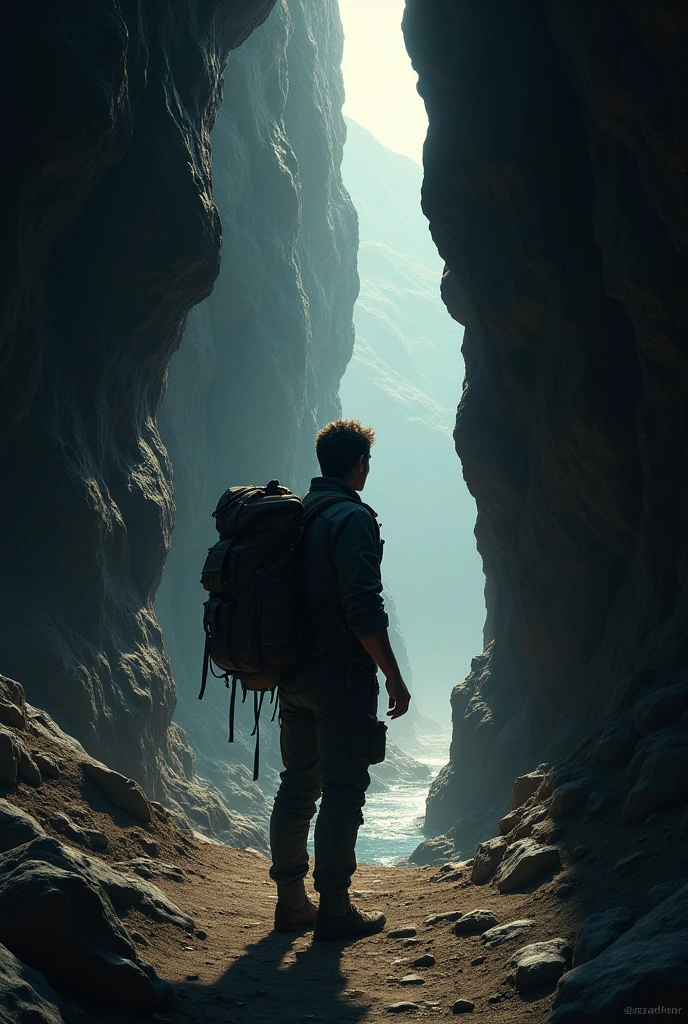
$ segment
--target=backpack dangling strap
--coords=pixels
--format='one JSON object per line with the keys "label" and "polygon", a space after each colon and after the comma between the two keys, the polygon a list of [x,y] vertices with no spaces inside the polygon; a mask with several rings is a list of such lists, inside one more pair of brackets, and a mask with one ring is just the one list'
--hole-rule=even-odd
{"label": "backpack dangling strap", "polygon": [[198,700],[202,700],[206,689],[207,679],[210,657],[210,633],[206,631],[206,636],[204,648],[202,671],[202,677],[201,688],[198,696]]}
{"label": "backpack dangling strap", "polygon": [[[233,674],[232,679],[229,709],[229,735],[228,742],[234,742],[234,724],[235,712],[236,690],[236,685],[237,679]],[[228,679],[226,684],[229,685]]]}
{"label": "backpack dangling strap", "polygon": [[256,736],[256,742],[254,758],[253,775],[253,782],[257,781],[259,773],[259,751],[260,735],[259,720],[265,694],[264,690],[260,692],[260,698],[258,691],[254,691],[254,728],[252,734]]}
{"label": "backpack dangling strap", "polygon": [[271,702],[274,702],[274,708],[273,713],[271,718],[271,722],[274,722],[276,716],[279,709],[279,701],[277,693],[277,686],[271,692]]}

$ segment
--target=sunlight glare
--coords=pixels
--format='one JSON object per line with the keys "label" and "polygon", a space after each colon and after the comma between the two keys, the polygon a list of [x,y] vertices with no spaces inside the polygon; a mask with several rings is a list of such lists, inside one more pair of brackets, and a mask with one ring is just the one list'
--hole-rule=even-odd
{"label": "sunlight glare", "polygon": [[427,128],[427,119],[423,103],[416,90],[417,78],[405,48],[401,27],[405,0],[340,0],[340,10],[345,36],[342,67],[346,94],[344,114],[368,129],[382,144],[395,151],[409,156],[417,163],[422,163],[422,148]]}

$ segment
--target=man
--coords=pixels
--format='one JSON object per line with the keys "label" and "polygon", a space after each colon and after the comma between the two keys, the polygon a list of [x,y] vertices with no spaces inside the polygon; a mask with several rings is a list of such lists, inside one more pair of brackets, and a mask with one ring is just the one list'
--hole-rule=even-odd
{"label": "man", "polygon": [[[381,547],[377,520],[359,496],[368,477],[374,431],[356,421],[339,420],[323,428],[316,437],[316,453],[323,476],[313,478],[303,506],[330,496],[343,499],[322,510],[307,528],[304,543],[304,573],[306,612],[310,635],[307,657],[284,676],[280,684],[281,749],[285,767],[271,817],[270,838],[273,862],[270,874],[279,889],[274,929],[287,932],[315,924],[315,940],[361,936],[380,931],[386,922],[382,913],[363,913],[350,902],[348,890],[356,867],[355,845],[369,781],[370,739],[375,730],[378,690],[376,666],[384,673],[389,700],[388,717],[395,719],[406,713],[411,699],[389,642],[380,571]],[[320,897],[318,911],[306,896],[304,880],[308,870],[307,837],[319,795],[323,796],[316,824],[314,886]]]}

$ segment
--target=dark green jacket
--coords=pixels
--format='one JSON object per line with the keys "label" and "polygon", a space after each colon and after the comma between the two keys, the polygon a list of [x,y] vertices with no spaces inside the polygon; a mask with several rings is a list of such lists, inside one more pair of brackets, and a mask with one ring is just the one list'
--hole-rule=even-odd
{"label": "dark green jacket", "polygon": [[321,513],[307,530],[304,547],[304,571],[307,621],[312,629],[336,632],[344,624],[359,638],[388,627],[388,618],[384,608],[380,567],[379,531],[376,523],[356,491],[337,478],[317,477],[311,481],[311,487],[303,499],[305,506],[330,494],[342,494],[354,500],[331,506]]}

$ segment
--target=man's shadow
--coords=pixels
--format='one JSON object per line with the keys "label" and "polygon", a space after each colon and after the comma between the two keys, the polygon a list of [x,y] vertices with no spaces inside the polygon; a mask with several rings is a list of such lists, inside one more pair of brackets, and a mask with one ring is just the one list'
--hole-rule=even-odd
{"label": "man's shadow", "polygon": [[253,1024],[264,1020],[277,1024],[301,1024],[305,1021],[312,1021],[316,1024],[347,1024],[361,1020],[370,1008],[370,1001],[362,1002],[363,993],[347,986],[347,979],[340,968],[343,949],[355,940],[312,943],[312,931],[283,934],[273,932],[246,947],[244,951],[227,969],[221,978],[206,990],[210,1000],[222,1006],[223,1016],[232,1021],[244,1020]]}

